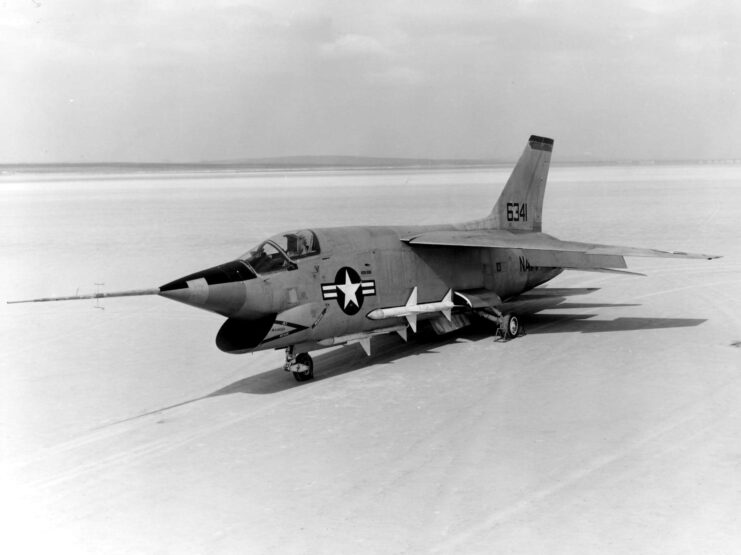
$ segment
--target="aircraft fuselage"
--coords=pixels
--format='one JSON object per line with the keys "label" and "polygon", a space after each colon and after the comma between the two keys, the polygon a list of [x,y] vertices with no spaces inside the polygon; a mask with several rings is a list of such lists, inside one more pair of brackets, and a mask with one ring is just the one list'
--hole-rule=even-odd
{"label": "aircraft fuselage", "polygon": [[[561,269],[533,267],[518,249],[501,249],[413,248],[401,241],[403,237],[423,232],[453,229],[452,226],[422,226],[386,227],[374,226],[313,229],[321,249],[317,254],[295,260],[289,268],[246,276],[233,272],[233,281],[211,278],[214,268],[197,273],[162,287],[161,295],[229,317],[217,336],[217,346],[226,352],[241,353],[297,345],[302,352],[327,346],[326,340],[371,332],[400,324],[400,318],[371,319],[367,315],[378,308],[403,306],[416,286],[419,304],[440,301],[449,290],[457,291],[488,290],[505,299],[521,293],[547,281],[560,273]],[[441,313],[421,315],[420,318],[442,318]]]}

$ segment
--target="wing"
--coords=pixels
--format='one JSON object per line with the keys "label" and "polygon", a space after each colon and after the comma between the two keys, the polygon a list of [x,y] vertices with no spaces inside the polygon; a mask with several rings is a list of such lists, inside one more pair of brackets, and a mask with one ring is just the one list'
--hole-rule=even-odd
{"label": "wing", "polygon": [[520,249],[533,266],[602,271],[617,271],[613,269],[627,268],[624,256],[699,259],[714,259],[720,256],[703,254],[598,244],[564,241],[543,233],[520,233],[503,230],[440,230],[403,237],[401,240],[412,246],[439,246]]}

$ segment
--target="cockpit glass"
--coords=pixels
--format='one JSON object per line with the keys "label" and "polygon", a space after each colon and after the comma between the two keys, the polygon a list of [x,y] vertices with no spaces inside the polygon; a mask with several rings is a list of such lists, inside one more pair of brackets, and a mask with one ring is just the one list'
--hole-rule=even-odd
{"label": "cockpit glass", "polygon": [[288,232],[272,237],[239,258],[249,264],[256,273],[261,274],[286,270],[292,270],[297,268],[293,260],[319,254],[320,250],[317,238],[312,230],[301,230],[294,232]]}
{"label": "cockpit glass", "polygon": [[262,274],[295,268],[295,265],[274,245],[270,242],[264,242],[241,257],[241,259],[248,263],[258,274]]}
{"label": "cockpit glass", "polygon": [[272,237],[270,240],[276,244],[293,260],[319,254],[320,250],[317,238],[313,231],[309,230],[298,230],[300,231],[290,232]]}

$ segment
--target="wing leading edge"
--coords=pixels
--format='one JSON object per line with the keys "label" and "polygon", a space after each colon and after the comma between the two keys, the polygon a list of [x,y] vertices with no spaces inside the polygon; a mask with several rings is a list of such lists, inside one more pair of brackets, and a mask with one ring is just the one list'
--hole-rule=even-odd
{"label": "wing leading edge", "polygon": [[585,270],[610,271],[626,268],[624,256],[699,259],[714,259],[720,256],[703,254],[577,242],[560,240],[547,234],[535,232],[526,233],[503,230],[444,230],[427,232],[402,238],[404,242],[413,246],[464,247],[520,249],[532,265],[538,266]]}

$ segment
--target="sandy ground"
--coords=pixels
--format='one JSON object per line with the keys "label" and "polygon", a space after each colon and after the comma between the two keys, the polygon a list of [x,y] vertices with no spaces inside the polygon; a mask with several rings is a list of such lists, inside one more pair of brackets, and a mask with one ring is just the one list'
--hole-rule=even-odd
{"label": "sandy ground", "polygon": [[[396,336],[374,339],[375,354],[368,359],[358,345],[316,353],[316,381],[298,386],[281,368],[282,352],[229,357],[213,345],[221,318],[157,297],[88,302],[0,306],[0,371],[3,552],[132,553],[738,553],[741,548],[741,257],[741,167],[684,167],[553,168],[546,197],[544,229],[560,238],[723,254],[716,262],[630,259],[631,268],[650,274],[645,278],[569,272],[550,283],[555,287],[599,287],[599,291],[525,319],[529,335],[503,345],[477,329],[451,337],[421,337],[405,345]],[[154,286],[234,257],[273,232],[302,226],[459,221],[484,215],[497,196],[507,171],[331,173],[165,179],[0,182],[0,296],[3,300],[87,291]]]}

